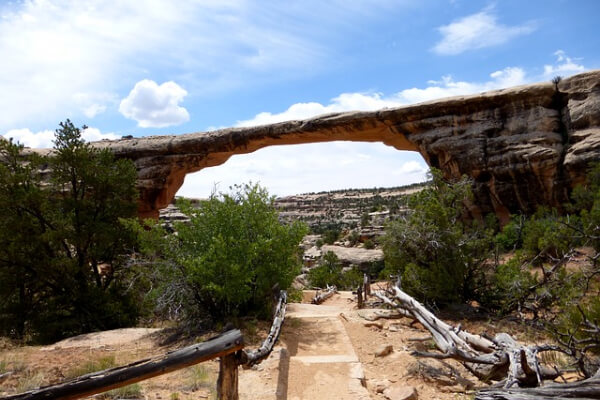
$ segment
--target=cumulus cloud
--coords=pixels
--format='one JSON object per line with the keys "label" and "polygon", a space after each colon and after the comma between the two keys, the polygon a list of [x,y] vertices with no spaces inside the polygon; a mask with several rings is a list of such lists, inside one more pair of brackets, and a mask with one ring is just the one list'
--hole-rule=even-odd
{"label": "cumulus cloud", "polygon": [[[49,148],[53,147],[54,133],[56,132],[49,130],[34,132],[28,129],[11,129],[3,135],[7,139],[11,138],[16,142],[20,143],[27,147],[36,148]],[[88,128],[82,131],[82,138],[88,142],[97,141],[105,139],[109,139],[113,140],[119,138],[119,136],[113,133],[102,133],[98,128]]]}
{"label": "cumulus cloud", "polygon": [[414,175],[425,176],[429,169],[425,166],[423,162],[413,161],[409,161],[402,163],[399,167],[394,173],[405,175]]}
{"label": "cumulus cloud", "polygon": [[387,107],[396,107],[404,104],[395,98],[386,98],[380,93],[343,93],[337,97],[333,98],[329,105],[324,105],[317,102],[301,103],[292,104],[287,110],[279,113],[262,112],[250,119],[236,122],[236,126],[240,127],[261,125],[291,120],[306,119],[317,115],[354,110],[370,111],[380,109]]}
{"label": "cumulus cloud", "polygon": [[109,105],[115,105],[118,101],[118,96],[113,93],[108,93],[101,92],[97,93],[77,93],[73,95],[73,99],[77,106],[84,115],[89,118],[93,118],[98,115],[104,113]]}
{"label": "cumulus cloud", "polygon": [[216,184],[219,191],[227,191],[233,184],[250,181],[257,182],[268,188],[271,194],[282,196],[309,192],[362,187],[366,188],[399,186],[426,180],[428,168],[420,154],[415,152],[399,151],[382,143],[329,142],[325,143],[267,147],[250,154],[233,156],[228,162],[217,167],[204,169],[196,173],[187,175],[184,184],[177,194],[183,196],[200,198],[209,196]]}
{"label": "cumulus cloud", "polygon": [[[307,71],[316,71],[326,64],[332,53],[326,49],[326,44],[354,26],[354,22],[378,15],[377,10],[411,4],[411,0],[393,2],[377,0],[359,2],[312,2],[309,8],[302,2],[293,3],[276,1],[250,2],[243,0],[179,0],[176,7],[170,1],[160,0],[106,2],[101,0],[29,0],[23,1],[0,2],[0,85],[2,92],[0,99],[0,130],[12,129],[34,122],[38,126],[64,118],[65,112],[75,118],[77,111],[91,118],[103,112],[116,111],[119,102],[98,101],[98,96],[104,93],[117,93],[122,97],[131,82],[156,73],[176,81],[206,97],[263,80],[273,81],[293,76],[306,76]],[[82,103],[75,93],[82,93],[96,100]]]}
{"label": "cumulus cloud", "polygon": [[533,32],[536,28],[534,22],[529,22],[522,25],[514,26],[508,26],[498,23],[496,15],[492,13],[493,9],[488,9],[481,12],[464,17],[449,24],[439,27],[438,30],[442,35],[442,39],[431,49],[436,53],[442,55],[456,55],[467,51],[500,45],[509,41],[516,37]]}
{"label": "cumulus cloud", "polygon": [[179,105],[187,94],[187,91],[173,81],[166,82],[160,85],[151,80],[145,79],[136,84],[127,97],[120,102],[119,110],[121,114],[130,119],[136,120],[139,127],[146,128],[161,128],[180,124],[189,121],[189,114],[187,110]]}
{"label": "cumulus cloud", "polygon": [[566,76],[571,75],[582,72],[586,69],[583,65],[576,63],[572,58],[568,57],[566,53],[562,50],[557,50],[554,54],[556,58],[557,65],[544,65],[544,77],[547,79],[553,78],[555,76]]}
{"label": "cumulus cloud", "polygon": [[242,127],[262,125],[291,120],[305,119],[319,115],[331,113],[357,110],[364,111],[371,111],[386,108],[390,108],[452,96],[472,94],[490,90],[520,85],[529,81],[524,70],[517,67],[509,67],[492,73],[489,80],[480,82],[456,81],[450,75],[442,77],[441,80],[430,80],[425,88],[411,88],[386,96],[381,93],[344,93],[332,99],[329,104],[325,105],[317,102],[297,103],[278,113],[262,112],[250,119],[236,122],[236,126]]}

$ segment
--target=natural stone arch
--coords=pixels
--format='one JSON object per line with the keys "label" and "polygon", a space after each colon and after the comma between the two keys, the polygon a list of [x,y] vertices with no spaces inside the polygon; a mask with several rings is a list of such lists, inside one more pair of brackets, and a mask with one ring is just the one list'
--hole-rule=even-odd
{"label": "natural stone arch", "polygon": [[492,211],[505,220],[509,212],[530,212],[539,204],[559,207],[567,200],[570,189],[584,179],[586,166],[592,161],[600,159],[600,71],[592,71],[563,80],[556,86],[550,82],[440,100],[403,107],[372,112],[355,112],[332,114],[301,121],[292,121],[250,128],[234,128],[205,133],[135,138],[97,142],[93,146],[110,148],[117,156],[133,159],[137,167],[140,195],[139,214],[143,217],[157,217],[159,209],[166,207],[182,184],[186,174],[222,164],[235,154],[249,153],[268,146],[345,140],[349,141],[382,142],[399,150],[419,151],[429,165],[441,169],[447,178],[458,178],[465,173],[475,181],[475,197],[470,211],[475,217]]}

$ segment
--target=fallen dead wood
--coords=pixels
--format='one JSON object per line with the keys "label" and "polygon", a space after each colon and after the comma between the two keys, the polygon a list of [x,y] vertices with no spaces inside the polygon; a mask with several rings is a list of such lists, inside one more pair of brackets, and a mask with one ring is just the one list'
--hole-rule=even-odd
{"label": "fallen dead wood", "polygon": [[588,379],[580,381],[562,384],[549,384],[542,387],[524,388],[500,388],[494,387],[482,389],[476,394],[475,400],[545,400],[576,399],[586,400],[587,399],[600,399],[600,380],[597,376]]}
{"label": "fallen dead wood", "polygon": [[492,380],[504,381],[504,388],[510,388],[516,384],[526,386],[536,386],[541,384],[544,379],[555,379],[558,375],[558,371],[540,365],[537,356],[539,352],[545,351],[558,350],[556,346],[526,346],[518,344],[509,334],[501,333],[492,338],[487,338],[464,331],[460,326],[454,327],[442,321],[413,298],[404,292],[396,285],[385,292],[379,291],[374,294],[387,304],[405,312],[422,324],[431,334],[436,346],[442,353],[424,352],[413,351],[414,356],[442,359],[452,358],[460,361],[476,376],[480,379],[488,382]]}
{"label": "fallen dead wood", "polygon": [[312,303],[317,305],[321,303],[328,298],[332,296],[333,296],[333,294],[337,292],[337,289],[335,285],[333,286],[329,286],[329,284],[324,292],[317,291],[314,298],[312,299]]}
{"label": "fallen dead wood", "polygon": [[128,365],[105,370],[84,375],[63,383],[44,387],[23,393],[2,398],[2,400],[75,399],[84,397],[121,387],[215,358],[229,355],[243,349],[243,339],[240,330],[231,330],[207,341],[178,350],[153,358],[137,361]]}
{"label": "fallen dead wood", "polygon": [[275,312],[273,322],[268,336],[257,350],[243,350],[241,354],[241,364],[245,367],[250,367],[260,362],[267,357],[271,352],[280,335],[283,322],[284,322],[287,304],[287,291],[281,291]]}

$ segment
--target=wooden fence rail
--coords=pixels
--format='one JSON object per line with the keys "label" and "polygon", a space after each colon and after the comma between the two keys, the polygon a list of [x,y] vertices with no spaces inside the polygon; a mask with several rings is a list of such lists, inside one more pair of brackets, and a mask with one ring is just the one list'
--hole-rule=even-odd
{"label": "wooden fence rail", "polygon": [[244,341],[241,331],[234,329],[201,343],[190,346],[156,357],[137,361],[127,365],[87,374],[59,384],[48,386],[18,394],[0,398],[0,400],[27,400],[56,399],[65,400],[78,399],[125,386],[216,358],[220,358],[220,365],[219,378],[217,384],[217,395],[220,400],[238,400],[238,365],[251,366],[260,362],[268,357],[279,337],[285,316],[287,297],[286,291],[281,291],[272,326],[268,337],[257,350],[244,350]]}
{"label": "wooden fence rail", "polygon": [[81,376],[60,384],[44,387],[19,394],[2,398],[6,400],[77,399],[111,390],[164,374],[212,359],[234,353],[242,349],[244,345],[242,335],[239,330],[231,330],[221,335],[204,342],[168,353],[158,357],[142,360],[123,366],[109,369]]}

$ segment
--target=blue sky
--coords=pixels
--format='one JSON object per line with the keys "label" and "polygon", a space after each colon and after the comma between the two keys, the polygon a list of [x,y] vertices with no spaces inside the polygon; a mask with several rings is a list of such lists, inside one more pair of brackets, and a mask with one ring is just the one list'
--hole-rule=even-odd
{"label": "blue sky", "polygon": [[[509,0],[497,1],[459,0],[415,0],[247,1],[243,0],[167,1],[34,0],[0,2],[0,133],[32,147],[51,147],[52,132],[65,118],[90,127],[84,136],[90,140],[128,135],[142,136],[198,132],[233,126],[247,126],[303,118],[334,111],[370,110],[546,80],[600,67],[600,36],[598,32],[599,0]],[[222,191],[232,184],[257,180],[276,195],[353,187],[395,186],[422,180],[427,168],[420,154],[398,151],[380,144],[339,142],[309,145],[270,147],[248,155],[232,157],[226,164],[189,175],[179,194],[196,197],[208,196],[216,182]]]}

